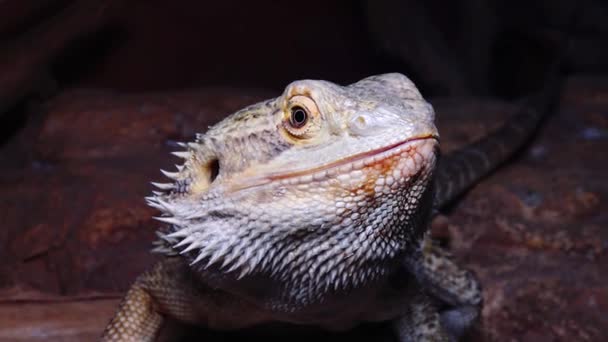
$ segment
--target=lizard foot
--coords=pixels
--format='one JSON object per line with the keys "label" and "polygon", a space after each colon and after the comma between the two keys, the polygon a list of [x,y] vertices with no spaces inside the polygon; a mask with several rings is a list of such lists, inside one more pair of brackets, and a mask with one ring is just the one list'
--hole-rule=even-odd
{"label": "lizard foot", "polygon": [[422,245],[419,253],[405,261],[405,265],[416,277],[422,289],[430,296],[440,302],[442,307],[447,305],[447,309],[442,309],[439,320],[441,324],[450,336],[451,340],[458,340],[475,322],[479,316],[482,303],[481,288],[473,273],[456,264],[447,251],[443,250],[440,246],[434,244],[427,235]]}

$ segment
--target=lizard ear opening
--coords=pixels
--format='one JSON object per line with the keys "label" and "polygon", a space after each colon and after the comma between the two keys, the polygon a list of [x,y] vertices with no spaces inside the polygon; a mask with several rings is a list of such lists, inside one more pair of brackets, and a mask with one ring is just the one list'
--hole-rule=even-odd
{"label": "lizard ear opening", "polygon": [[214,181],[217,177],[219,173],[219,167],[220,169],[219,160],[215,158],[208,163],[209,173],[209,183],[213,183]]}
{"label": "lizard ear opening", "polygon": [[199,164],[192,170],[196,170],[188,191],[192,195],[197,195],[206,192],[218,176],[220,171],[220,163],[218,158],[213,157],[205,161],[203,161]]}

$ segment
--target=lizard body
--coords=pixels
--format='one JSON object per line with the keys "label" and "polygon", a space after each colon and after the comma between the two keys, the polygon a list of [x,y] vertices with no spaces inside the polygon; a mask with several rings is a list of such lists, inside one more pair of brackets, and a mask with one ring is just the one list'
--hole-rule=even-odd
{"label": "lizard body", "polygon": [[[362,322],[390,321],[400,341],[444,341],[457,339],[478,317],[482,292],[472,273],[460,267],[428,238],[428,224],[435,211],[509,156],[530,135],[541,114],[524,111],[491,137],[439,161],[439,135],[434,124],[434,111],[407,77],[397,73],[373,76],[344,87],[327,81],[305,80],[290,83],[279,97],[249,106],[227,117],[175,154],[186,159],[177,173],[165,173],[175,182],[156,185],[163,190],[148,198],[148,203],[163,213],[158,219],[168,224],[159,234],[156,251],[164,254],[166,259],[136,280],[103,334],[102,341],[153,341],[166,317],[217,329],[237,329],[269,322],[316,326],[332,330],[348,329]],[[450,307],[440,312],[435,299]]]}

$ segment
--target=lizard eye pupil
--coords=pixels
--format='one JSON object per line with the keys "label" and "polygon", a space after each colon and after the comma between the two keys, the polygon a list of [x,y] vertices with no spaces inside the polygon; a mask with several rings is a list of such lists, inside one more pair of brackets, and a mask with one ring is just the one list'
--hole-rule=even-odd
{"label": "lizard eye pupil", "polygon": [[291,110],[291,115],[290,122],[293,127],[298,128],[299,128],[305,125],[308,119],[308,114],[305,109],[299,106],[294,106]]}

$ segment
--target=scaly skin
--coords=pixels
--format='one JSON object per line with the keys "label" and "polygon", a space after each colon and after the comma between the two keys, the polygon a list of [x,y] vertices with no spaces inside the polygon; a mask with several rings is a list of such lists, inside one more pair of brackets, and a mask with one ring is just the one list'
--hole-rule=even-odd
{"label": "scaly skin", "polygon": [[[505,159],[530,132],[534,124],[509,124],[495,135],[503,141],[486,140],[441,161],[436,172],[439,145],[433,110],[409,79],[397,73],[370,77],[345,87],[323,81],[304,80],[291,83],[281,96],[248,107],[222,120],[176,154],[186,160],[177,173],[164,173],[175,182],[157,185],[162,191],[147,199],[150,205],[163,212],[158,219],[168,224],[159,234],[156,250],[167,258],[137,279],[103,334],[102,341],[153,341],[166,317],[217,329],[237,329],[271,321],[314,326],[335,330],[348,329],[362,322],[390,321],[400,341],[444,341],[457,339],[477,318],[481,302],[481,290],[473,275],[460,267],[428,238],[428,223],[435,210]],[[513,122],[537,122],[537,114],[527,114]],[[449,308],[439,313],[436,302],[446,303]]]}

